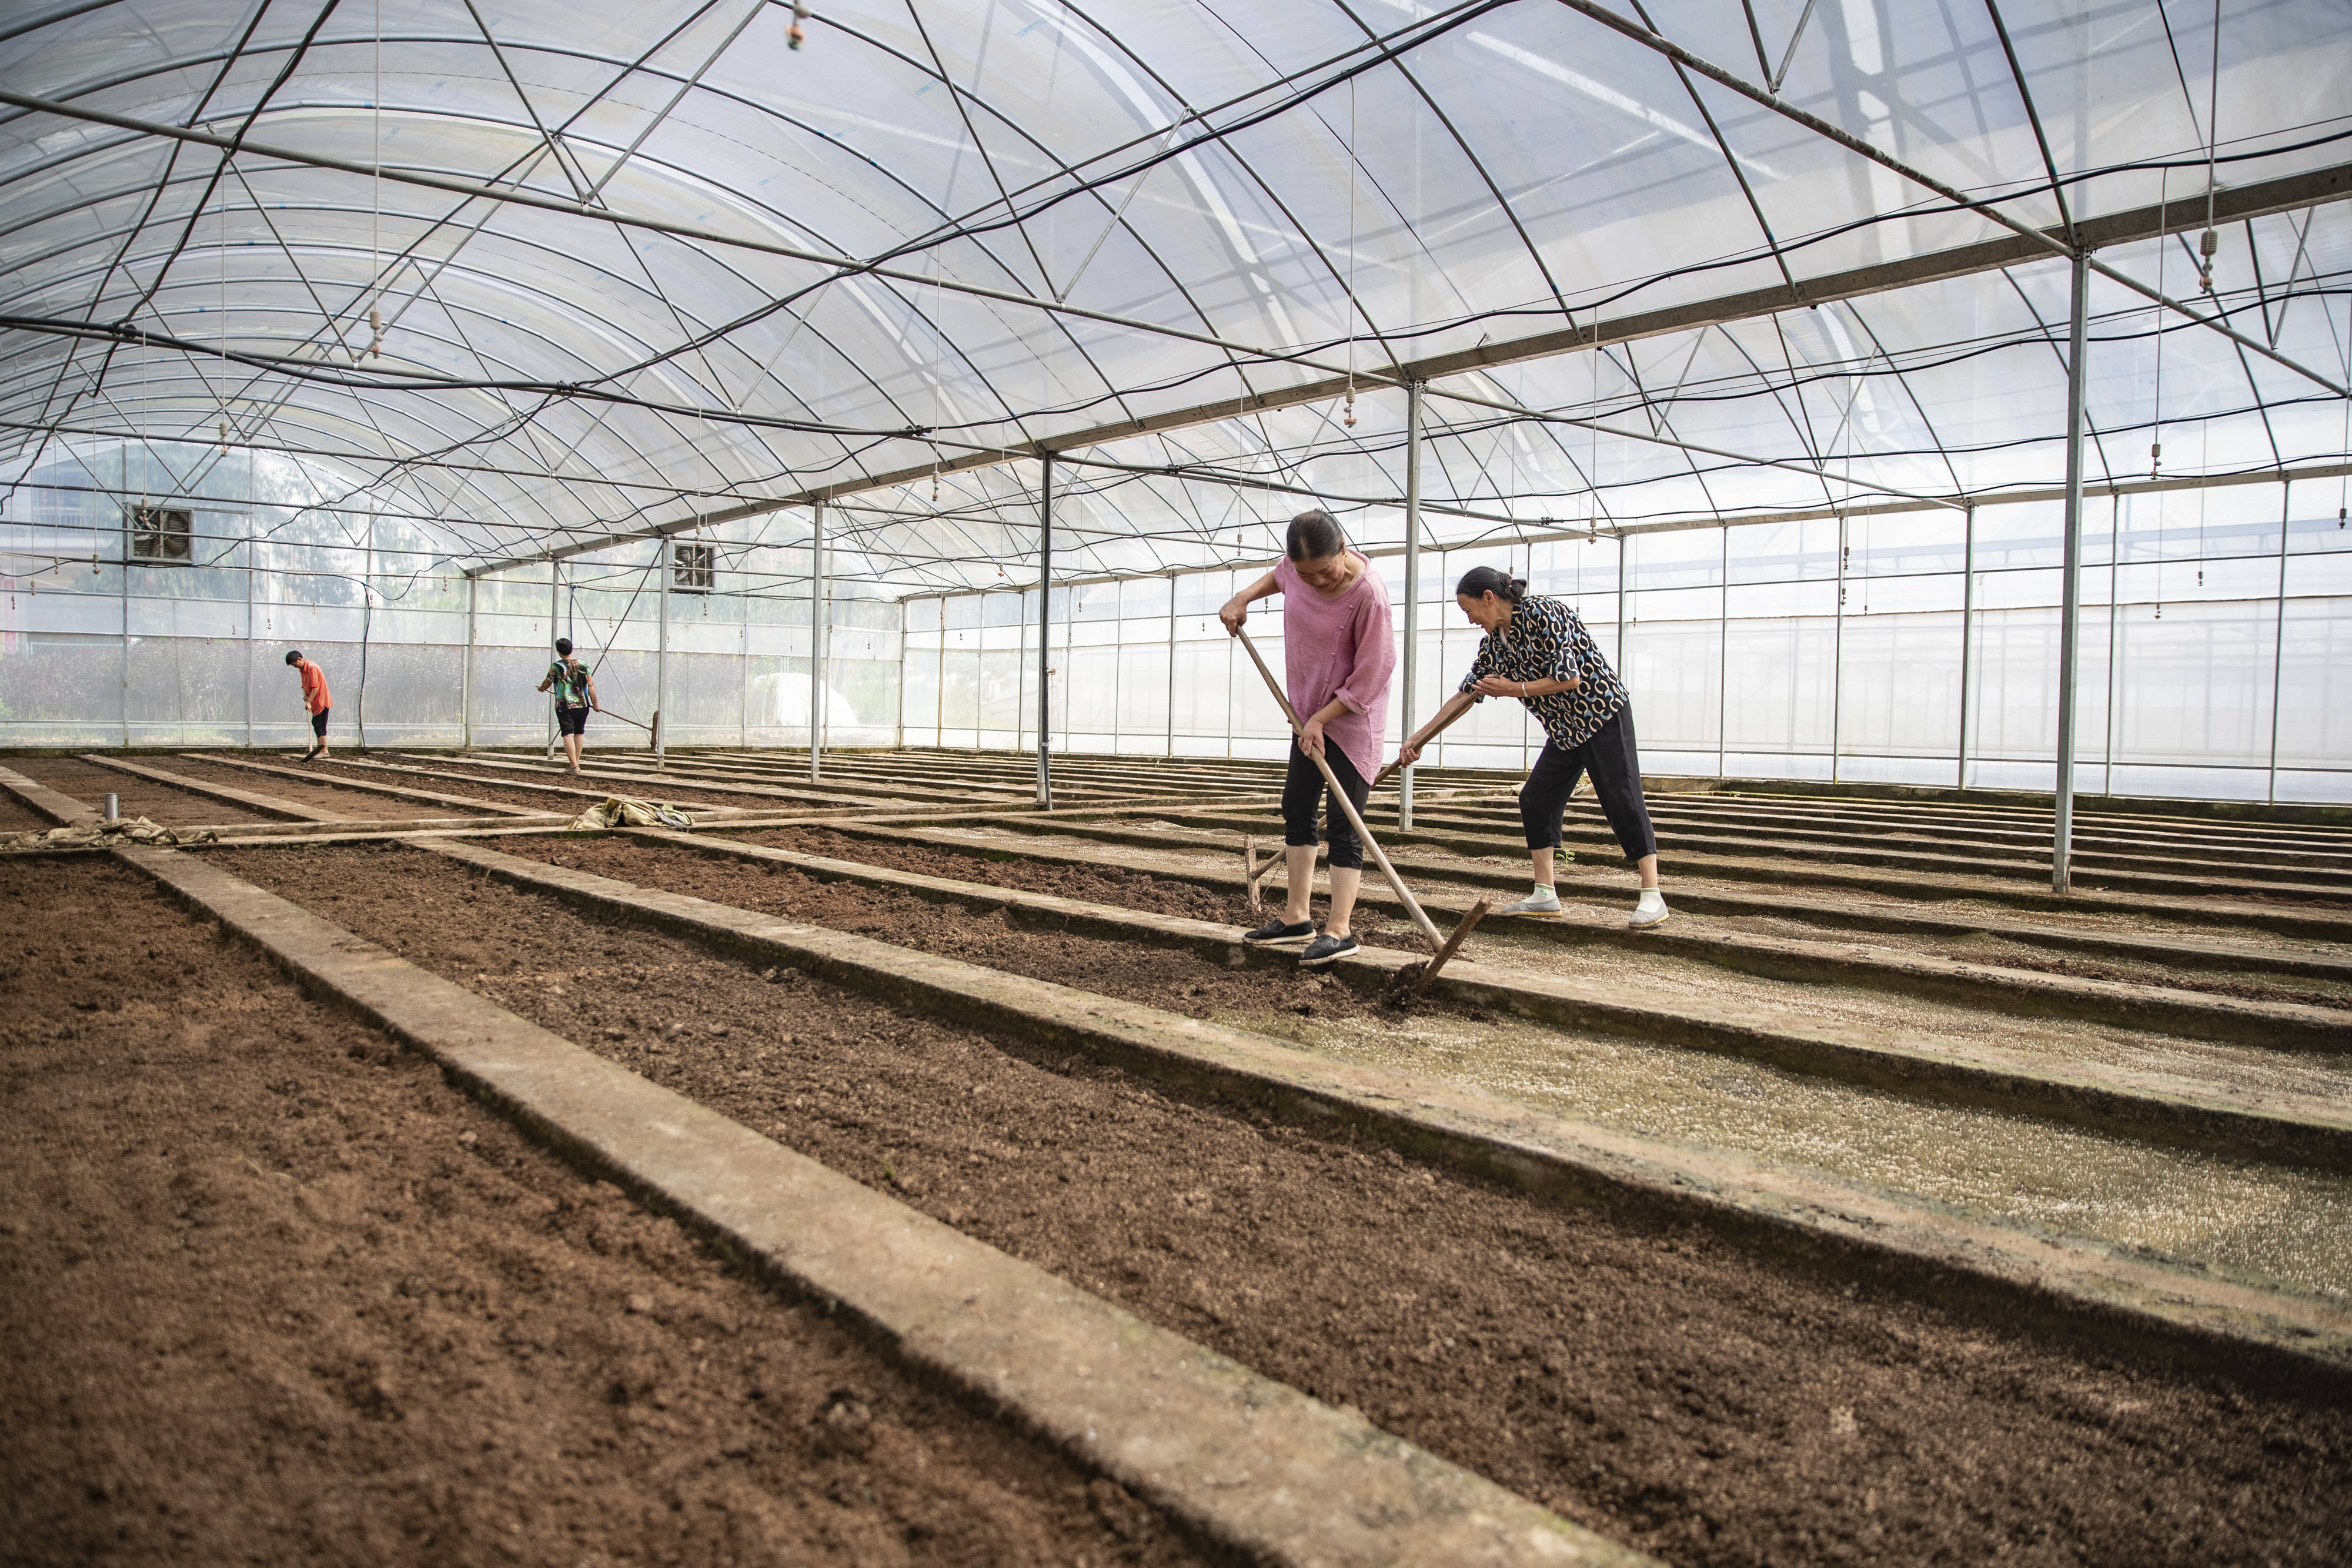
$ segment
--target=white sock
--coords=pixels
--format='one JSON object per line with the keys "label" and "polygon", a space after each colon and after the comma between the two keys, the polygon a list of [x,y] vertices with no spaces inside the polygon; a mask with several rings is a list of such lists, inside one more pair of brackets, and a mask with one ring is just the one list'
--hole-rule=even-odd
{"label": "white sock", "polygon": [[1555,889],[1551,884],[1535,883],[1533,887],[1533,896],[1538,899],[1554,895]]}
{"label": "white sock", "polygon": [[1662,889],[1655,887],[1640,889],[1637,907],[1645,909],[1657,906],[1663,904]]}

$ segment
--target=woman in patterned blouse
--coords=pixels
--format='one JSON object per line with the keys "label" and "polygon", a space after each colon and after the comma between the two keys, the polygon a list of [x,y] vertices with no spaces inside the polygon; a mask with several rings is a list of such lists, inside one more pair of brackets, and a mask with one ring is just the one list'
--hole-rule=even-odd
{"label": "woman in patterned blouse", "polygon": [[1670,915],[1658,886],[1657,842],[1644,800],[1629,696],[1573,609],[1555,599],[1527,596],[1525,580],[1483,566],[1465,573],[1457,586],[1457,602],[1468,619],[1486,632],[1472,668],[1454,695],[1402,747],[1399,762],[1416,763],[1429,737],[1485,696],[1517,698],[1536,716],[1548,738],[1518,799],[1533,865],[1532,895],[1498,912],[1502,915],[1559,916],[1563,911],[1555,888],[1554,862],[1567,803],[1581,776],[1589,772],[1604,812],[1642,885],[1630,924],[1637,928],[1659,925]]}

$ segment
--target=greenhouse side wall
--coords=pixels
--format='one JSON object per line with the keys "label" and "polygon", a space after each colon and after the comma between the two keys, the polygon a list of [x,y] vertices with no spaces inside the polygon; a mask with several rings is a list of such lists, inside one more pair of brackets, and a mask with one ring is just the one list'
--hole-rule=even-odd
{"label": "greenhouse side wall", "polygon": [[[1575,606],[1630,686],[1645,771],[1654,776],[1863,782],[2046,791],[2054,788],[2063,513],[2054,502],[1665,530],[1423,553],[1416,716],[1425,719],[1468,670],[1481,633],[1464,621],[1450,589],[1471,566],[1499,566]],[[2077,683],[2077,789],[2086,793],[2313,803],[2352,802],[2352,541],[2332,485],[2256,484],[2100,497],[2085,504]],[[1049,725],[1058,751],[1273,758],[1285,755],[1287,732],[1260,679],[1216,620],[1217,609],[1260,565],[1077,584],[1055,591],[1048,637]],[[1036,745],[1036,590],[917,598],[905,602],[904,737],[908,745],[1026,751]],[[1544,742],[1517,703],[1483,703],[1431,748],[1433,764],[1523,771]],[[1280,668],[1280,600],[1253,608],[1252,638]],[[1405,596],[1401,554],[1374,557],[1394,606]],[[1391,702],[1388,747],[1402,738],[1401,705]]]}

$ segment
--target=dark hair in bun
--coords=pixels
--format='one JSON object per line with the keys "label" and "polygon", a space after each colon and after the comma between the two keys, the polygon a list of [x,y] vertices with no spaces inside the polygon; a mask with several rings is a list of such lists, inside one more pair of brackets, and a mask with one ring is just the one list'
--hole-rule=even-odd
{"label": "dark hair in bun", "polygon": [[1289,522],[1286,554],[1294,561],[1319,560],[1341,554],[1347,549],[1344,535],[1336,520],[1322,509],[1310,509],[1297,516]]}
{"label": "dark hair in bun", "polygon": [[1475,600],[1490,592],[1508,603],[1515,605],[1522,601],[1526,593],[1527,582],[1496,568],[1481,566],[1465,572],[1457,584],[1456,595]]}

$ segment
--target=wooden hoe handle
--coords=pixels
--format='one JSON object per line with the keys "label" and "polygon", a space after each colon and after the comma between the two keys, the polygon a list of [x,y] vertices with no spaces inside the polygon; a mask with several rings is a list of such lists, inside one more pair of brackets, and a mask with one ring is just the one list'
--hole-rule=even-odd
{"label": "wooden hoe handle", "polygon": [[[1333,800],[1339,805],[1393,891],[1434,950],[1444,947],[1444,940],[1372,837],[1345,789],[1339,784],[1324,757],[1309,754],[1327,781]],[[1303,726],[1246,632],[1236,628],[1235,634],[1251,657],[1297,736],[1303,739]]]}

